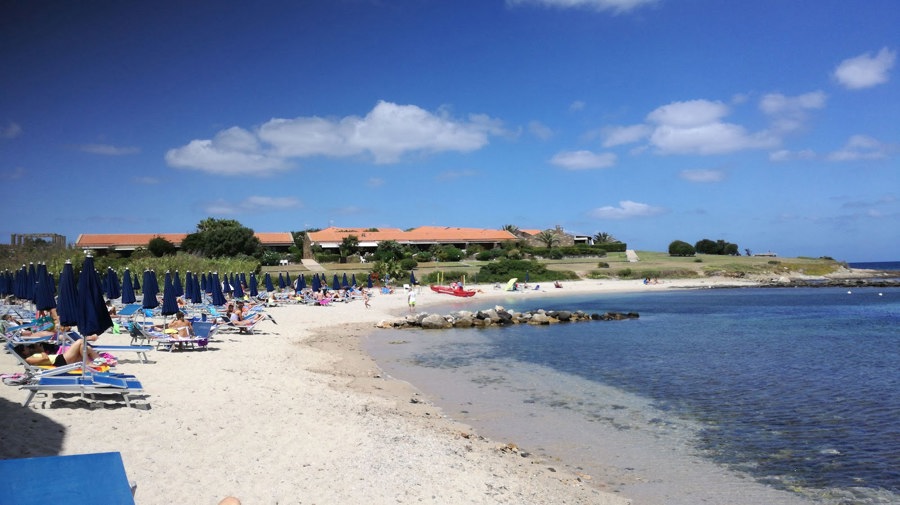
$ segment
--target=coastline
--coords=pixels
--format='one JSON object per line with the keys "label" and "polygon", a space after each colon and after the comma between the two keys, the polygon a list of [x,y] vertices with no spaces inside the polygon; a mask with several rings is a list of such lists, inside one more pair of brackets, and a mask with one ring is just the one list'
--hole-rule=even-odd
{"label": "coastline", "polygon": [[[603,483],[527,453],[477,435],[470,427],[443,416],[413,385],[384,376],[373,359],[362,350],[359,336],[374,331],[378,322],[401,317],[408,311],[402,291],[391,295],[375,295],[369,310],[360,301],[328,307],[282,306],[268,309],[278,323],[264,322],[256,335],[221,334],[208,351],[151,353],[152,364],[140,364],[120,355],[119,372],[136,374],[148,393],[129,410],[119,401],[107,400],[97,407],[76,397],[36,400],[28,410],[20,405],[26,393],[8,385],[0,389],[0,421],[9,428],[0,432],[0,458],[121,451],[129,478],[138,485],[137,504],[215,503],[226,494],[240,497],[245,503],[391,503],[411,501],[446,503],[629,503],[627,498],[611,493]],[[759,286],[754,280],[707,278],[665,281],[654,286],[638,281],[579,281],[565,283],[564,288],[512,293],[533,298],[607,292]],[[477,308],[492,307],[511,294],[486,286],[469,286],[482,291],[465,304]],[[418,312],[447,303],[449,298],[422,287],[418,299]],[[103,335],[103,343],[127,344],[127,335]],[[9,356],[0,359],[3,372],[16,371]]]}

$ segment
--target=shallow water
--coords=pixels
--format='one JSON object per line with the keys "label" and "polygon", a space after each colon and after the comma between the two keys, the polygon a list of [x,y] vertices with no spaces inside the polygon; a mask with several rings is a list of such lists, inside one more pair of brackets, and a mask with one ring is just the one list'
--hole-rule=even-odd
{"label": "shallow water", "polygon": [[[589,312],[634,311],[641,313],[640,320],[565,324],[541,327],[520,326],[487,330],[376,332],[367,341],[367,348],[388,374],[410,381],[431,396],[449,415],[472,425],[482,433],[565,462],[641,503],[804,503],[899,503],[900,483],[900,291],[820,289],[706,290],[541,300],[539,308],[580,308]],[[534,298],[508,300],[507,306],[523,309],[538,308]]]}

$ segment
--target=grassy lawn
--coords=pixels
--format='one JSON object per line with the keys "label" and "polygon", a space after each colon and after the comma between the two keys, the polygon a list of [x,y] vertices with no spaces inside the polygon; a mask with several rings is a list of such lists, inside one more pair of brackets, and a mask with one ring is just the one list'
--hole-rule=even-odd
{"label": "grassy lawn", "polygon": [[[640,278],[644,277],[677,278],[699,277],[717,275],[734,276],[757,275],[782,275],[790,272],[811,275],[823,275],[835,272],[843,264],[827,259],[702,255],[692,257],[673,257],[664,252],[637,251],[640,262],[628,262],[625,253],[611,253],[603,258],[566,258],[558,260],[538,260],[550,270],[576,272],[581,278]],[[488,263],[472,260],[467,260],[457,263],[435,262],[420,263],[415,271],[418,279],[432,272],[463,272],[469,277],[477,273],[480,267]],[[326,263],[321,265],[329,278],[334,274],[356,274],[358,278],[364,278],[371,268],[371,263]],[[293,279],[298,273],[311,274],[303,265],[289,265],[287,266],[263,267],[263,272],[269,272],[276,275],[280,272],[289,272]],[[597,266],[604,262],[608,267]]]}

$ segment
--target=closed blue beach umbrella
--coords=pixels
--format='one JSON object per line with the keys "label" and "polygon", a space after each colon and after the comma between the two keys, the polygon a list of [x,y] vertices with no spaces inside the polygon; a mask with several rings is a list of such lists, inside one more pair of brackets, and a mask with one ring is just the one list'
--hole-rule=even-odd
{"label": "closed blue beach umbrella", "polygon": [[348,277],[347,277],[346,273],[343,273],[341,285],[345,289],[349,287]]}
{"label": "closed blue beach umbrella", "polygon": [[177,297],[171,273],[167,271],[165,275],[163,294],[163,301],[160,313],[164,316],[173,315],[179,311],[177,303]]}
{"label": "closed blue beach umbrella", "polygon": [[284,279],[282,273],[279,273],[278,281],[279,289],[283,290],[286,286],[286,284]]}
{"label": "closed blue beach umbrella", "polygon": [[222,291],[222,286],[220,282],[219,283],[218,273],[213,273],[212,278],[210,282],[212,290],[212,301],[213,305],[218,306],[223,306],[227,303],[224,295]]}
{"label": "closed blue beach umbrella", "polygon": [[75,326],[78,322],[77,294],[74,270],[70,260],[67,260],[60,275],[58,291],[57,315],[61,326]]}
{"label": "closed blue beach umbrella", "polygon": [[368,277],[367,275],[367,287],[368,289],[372,289],[373,288],[373,284],[372,277],[370,274]]}
{"label": "closed blue beach umbrella", "polygon": [[233,289],[229,281],[228,276],[229,275],[225,274],[223,275],[222,288],[223,293],[227,295],[228,294],[233,292]]}
{"label": "closed blue beach umbrella", "polygon": [[126,269],[123,275],[122,296],[121,302],[124,304],[131,304],[135,302],[136,298],[133,285],[131,272],[126,268]]}
{"label": "closed blue beach umbrella", "polygon": [[264,277],[264,284],[268,292],[272,292],[274,291],[274,287],[271,278],[270,274],[267,272]]}
{"label": "closed blue beach umbrella", "polygon": [[312,289],[315,293],[316,292],[320,291],[321,287],[321,282],[319,277],[318,274],[314,274],[314,275],[311,282],[312,284]]}
{"label": "closed blue beach umbrella", "polygon": [[52,279],[46,271],[46,265],[41,264],[37,270],[37,281],[35,289],[35,306],[36,310],[49,310],[57,307],[53,292],[55,288]]}
{"label": "closed blue beach umbrella", "polygon": [[297,282],[297,291],[301,291],[305,289],[306,289],[307,285],[306,281],[305,276],[304,274],[300,274],[298,277]]}
{"label": "closed blue beach umbrella", "polygon": [[249,293],[251,297],[255,298],[259,295],[258,288],[258,283],[256,278],[255,273],[251,273],[249,280]]}
{"label": "closed blue beach umbrella", "polygon": [[173,282],[173,286],[175,290],[176,297],[180,297],[185,294],[180,277],[178,270],[176,270],[174,275]]}
{"label": "closed blue beach umbrella", "polygon": [[133,286],[135,290],[141,290],[141,285],[138,279],[138,277],[136,273],[134,273],[133,276]]}
{"label": "closed blue beach umbrella", "polygon": [[234,279],[233,290],[233,297],[239,299],[244,297],[244,293],[243,288],[240,281],[240,276],[238,276]]}
{"label": "closed blue beach umbrella", "polygon": [[201,303],[203,298],[203,292],[201,288],[199,278],[195,275],[193,278],[193,287],[191,299],[192,303],[197,304]]}
{"label": "closed blue beach umbrella", "polygon": [[160,305],[157,299],[158,289],[158,285],[155,278],[155,273],[150,270],[145,270],[143,277],[143,293],[142,308],[147,309],[152,309]]}
{"label": "closed blue beach umbrella", "polygon": [[410,277],[409,281],[411,286],[415,286],[417,283],[417,281],[413,271],[411,269],[410,273]]}
{"label": "closed blue beach umbrella", "polygon": [[358,285],[357,282],[355,275],[355,273],[353,273],[351,277],[351,286],[356,286]]}
{"label": "closed blue beach umbrella", "polygon": [[289,273],[285,273],[285,286],[288,287],[294,287],[294,284],[293,284]]}
{"label": "closed blue beach umbrella", "polygon": [[107,297],[112,300],[112,299],[116,299],[121,297],[121,289],[117,273],[110,267],[108,267],[107,272],[107,278],[108,286]]}
{"label": "closed blue beach umbrella", "polygon": [[210,293],[210,290],[208,288],[208,278],[206,274],[205,273],[201,273],[200,280],[201,291],[205,293]]}
{"label": "closed blue beach umbrella", "polygon": [[104,301],[102,292],[100,279],[95,269],[93,257],[89,255],[85,257],[78,283],[77,312],[77,324],[79,332],[85,336],[100,335],[113,326],[111,318]]}
{"label": "closed blue beach umbrella", "polygon": [[193,288],[194,290],[193,281],[193,276],[190,270],[186,272],[184,287],[184,296],[186,300],[193,300]]}
{"label": "closed blue beach umbrella", "polygon": [[26,272],[26,292],[25,296],[27,300],[34,302],[35,298],[35,291],[36,271],[35,266],[33,262],[31,262]]}
{"label": "closed blue beach umbrella", "polygon": [[336,291],[341,289],[340,288],[340,282],[337,274],[334,274],[333,277],[332,285],[332,289]]}

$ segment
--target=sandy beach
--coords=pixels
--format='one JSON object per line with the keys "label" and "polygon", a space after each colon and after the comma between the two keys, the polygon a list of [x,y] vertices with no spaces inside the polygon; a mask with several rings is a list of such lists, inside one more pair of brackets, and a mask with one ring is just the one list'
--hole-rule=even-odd
{"label": "sandy beach", "polygon": [[[487,440],[466,426],[449,419],[412,385],[386,377],[360,348],[359,336],[374,329],[378,322],[399,318],[407,312],[406,297],[402,290],[393,294],[373,296],[369,310],[359,301],[329,307],[286,305],[267,309],[277,322],[263,321],[253,335],[220,332],[207,351],[151,352],[151,363],[143,364],[123,354],[116,371],[137,375],[146,390],[129,408],[113,397],[92,404],[73,395],[39,396],[28,409],[20,406],[27,393],[13,386],[0,386],[0,459],[113,451],[121,452],[129,478],[137,485],[136,502],[143,505],[180,503],[213,504],[226,495],[238,496],[244,504],[439,503],[624,504],[631,501],[610,491],[606,484],[529,453],[526,441],[516,441],[518,449],[503,441]],[[640,281],[570,281],[561,289],[548,288],[515,294],[535,298],[597,292],[635,291],[753,285],[752,281],[728,279],[697,279],[645,285]],[[482,291],[471,300],[473,308],[491,308],[507,294],[487,286],[468,286]],[[419,312],[448,299],[423,287],[417,299]],[[10,355],[0,355],[0,372],[20,372]],[[129,336],[106,333],[100,343],[128,344]]]}

